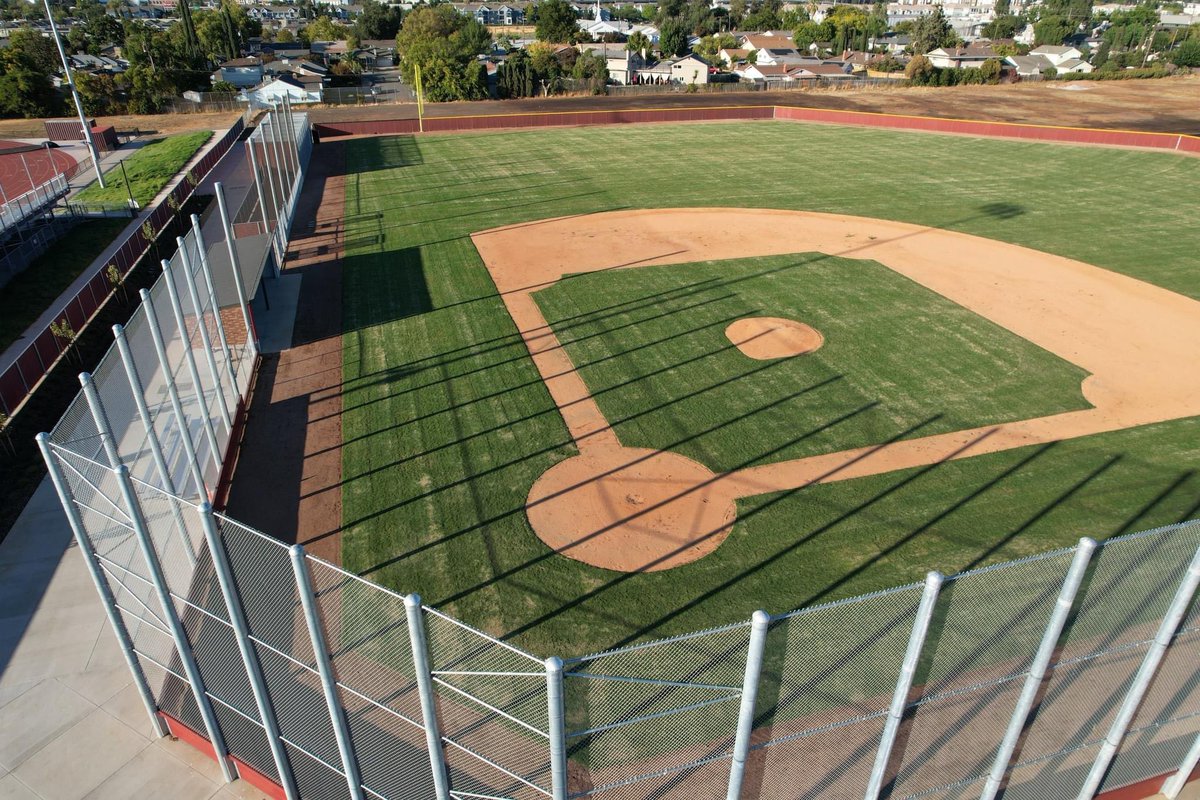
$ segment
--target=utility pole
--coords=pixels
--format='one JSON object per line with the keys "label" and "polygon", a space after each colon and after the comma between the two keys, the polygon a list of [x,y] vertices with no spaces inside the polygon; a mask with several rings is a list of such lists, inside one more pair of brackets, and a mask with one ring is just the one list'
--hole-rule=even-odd
{"label": "utility pole", "polygon": [[[88,125],[81,98],[75,85],[69,63],[58,32],[57,26],[53,18],[49,0],[43,0],[47,18],[51,28],[52,37],[57,47],[64,69],[64,73],[74,101],[80,121],[83,135],[92,158],[99,188],[106,188],[100,165],[99,153],[96,147],[90,126]],[[32,4],[36,0],[29,0]]]}

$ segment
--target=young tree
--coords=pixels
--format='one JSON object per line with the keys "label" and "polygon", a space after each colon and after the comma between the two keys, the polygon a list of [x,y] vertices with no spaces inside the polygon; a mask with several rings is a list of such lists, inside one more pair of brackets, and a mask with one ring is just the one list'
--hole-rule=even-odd
{"label": "young tree", "polygon": [[59,321],[52,321],[50,327],[51,333],[62,342],[64,351],[69,355],[78,363],[82,363],[81,357],[73,345],[78,335],[71,325],[68,318],[64,317]]}
{"label": "young tree", "polygon": [[1169,61],[1179,67],[1190,67],[1188,68],[1200,67],[1200,39],[1188,39],[1173,50],[1169,52],[1168,57]]}
{"label": "young tree", "polygon": [[905,69],[905,76],[916,85],[923,85],[929,82],[930,78],[936,74],[936,69],[925,55],[917,55],[911,59]]}
{"label": "young tree", "polygon": [[536,5],[536,38],[543,42],[572,43],[578,40],[580,32],[576,15],[570,4],[565,0],[540,0]]}
{"label": "young tree", "polygon": [[1066,17],[1053,14],[1043,16],[1034,24],[1035,46],[1048,45],[1060,45],[1071,35],[1075,32],[1076,26]]}

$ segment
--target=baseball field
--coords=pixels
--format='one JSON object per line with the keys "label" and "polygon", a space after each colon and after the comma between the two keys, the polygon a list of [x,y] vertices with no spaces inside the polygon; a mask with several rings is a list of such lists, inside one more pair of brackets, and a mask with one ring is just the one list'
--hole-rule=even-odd
{"label": "baseball field", "polygon": [[1064,546],[1087,534],[1099,539],[1195,517],[1200,508],[1200,396],[1193,349],[1199,338],[1200,160],[1171,154],[775,122],[597,127],[347,141],[341,299],[341,560],[344,566],[538,652],[569,656],[745,618],[755,609],[777,612],[921,579],[930,568],[950,573]]}

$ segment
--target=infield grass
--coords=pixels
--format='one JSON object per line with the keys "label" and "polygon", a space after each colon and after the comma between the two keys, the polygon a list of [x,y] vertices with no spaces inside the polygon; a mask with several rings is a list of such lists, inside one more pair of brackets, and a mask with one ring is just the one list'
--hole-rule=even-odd
{"label": "infield grass", "polygon": [[[536,294],[535,299],[624,445],[672,450],[719,472],[876,444],[887,440],[929,435],[1090,407],[1079,388],[1087,372],[875,262],[809,254],[652,267],[572,276]],[[750,360],[727,339],[724,329],[737,319],[754,316],[780,317],[809,323],[826,337],[822,348],[804,357],[765,361]]]}
{"label": "infield grass", "polygon": [[[596,569],[552,554],[528,529],[522,506],[530,486],[542,472],[575,449],[468,236],[472,231],[548,217],[640,207],[715,206],[789,208],[877,217],[964,231],[1075,258],[1199,298],[1194,254],[1200,251],[1200,195],[1182,188],[1200,185],[1200,160],[1166,154],[770,122],[693,125],[651,125],[348,141],[347,256],[344,260],[343,560],[346,567],[400,591],[419,591],[427,602],[539,653],[569,655],[745,618],[756,607],[776,612],[920,579],[931,568],[948,573],[1067,545],[1085,534],[1100,538],[1193,517],[1200,506],[1200,421],[1190,419],[739,501],[739,523],[712,556],[661,574],[627,575]],[[986,387],[956,411],[965,418],[1078,401],[1061,390],[1079,379],[1053,363],[1034,376],[1046,382],[1022,398],[1017,383]],[[949,398],[914,397],[887,429],[917,435],[944,411]],[[993,376],[1012,349],[989,337]],[[798,439],[812,435],[821,422],[797,417],[792,433]],[[641,269],[627,278],[653,280]],[[697,324],[680,318],[680,333]],[[874,384],[861,374],[859,392]]]}

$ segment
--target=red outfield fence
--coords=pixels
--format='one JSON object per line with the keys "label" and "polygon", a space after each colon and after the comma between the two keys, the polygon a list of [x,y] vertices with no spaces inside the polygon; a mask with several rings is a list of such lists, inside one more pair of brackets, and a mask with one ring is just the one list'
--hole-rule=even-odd
{"label": "red outfield fence", "polygon": [[[48,326],[33,338],[9,368],[0,375],[0,411],[12,416],[70,344],[55,336]],[[160,231],[165,227],[173,213],[168,200],[173,197],[182,207],[194,190],[237,140],[245,125],[240,118],[188,173],[194,181],[185,176],[171,192],[151,213],[147,219],[155,231]],[[115,291],[106,274],[106,269],[101,269],[72,297],[63,302],[51,318],[56,322],[65,318],[78,335]],[[117,266],[123,277],[127,275],[147,252],[151,243],[143,234],[140,226],[132,231],[108,262]]]}
{"label": "red outfield fence", "polygon": [[[423,119],[425,133],[566,126],[628,124],[634,123],[772,119],[887,128],[894,129],[1071,143],[1161,149],[1200,154],[1200,137],[1184,134],[1098,129],[899,115],[790,106],[746,106],[524,113],[488,115],[435,117]],[[420,130],[417,119],[392,119],[317,123],[315,128],[321,137],[369,135],[414,134]]]}

